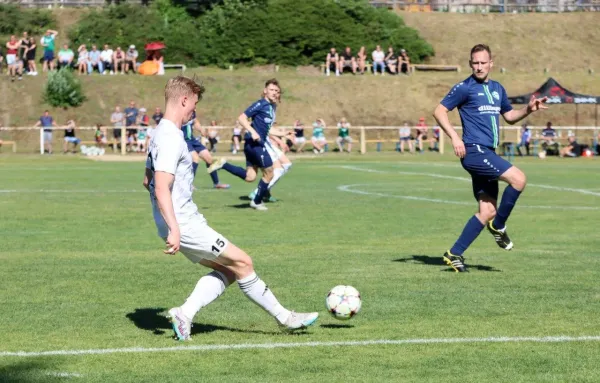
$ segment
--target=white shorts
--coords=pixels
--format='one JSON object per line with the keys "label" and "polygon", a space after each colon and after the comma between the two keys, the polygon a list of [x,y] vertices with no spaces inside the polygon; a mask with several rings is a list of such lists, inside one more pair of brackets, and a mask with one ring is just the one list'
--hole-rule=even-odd
{"label": "white shorts", "polygon": [[326,138],[324,137],[317,137],[313,136],[312,139],[313,141],[322,142],[326,142]]}
{"label": "white shorts", "polygon": [[14,54],[8,54],[7,53],[6,58],[7,65],[11,65],[16,64],[16,55]]}
{"label": "white shorts", "polygon": [[267,151],[273,162],[277,161],[283,156],[283,152],[276,146],[267,138],[267,143],[266,141],[265,147]]}
{"label": "white shorts", "polygon": [[229,243],[227,239],[209,226],[202,215],[199,214],[186,222],[179,224],[181,237],[180,238],[180,252],[192,262],[197,263],[204,259],[213,261],[222,253]]}
{"label": "white shorts", "polygon": [[343,143],[341,142],[351,143],[353,142],[352,137],[349,136],[345,137],[339,137],[338,135],[337,140],[337,142]]}
{"label": "white shorts", "polygon": [[295,143],[298,144],[302,144],[306,142],[306,138],[304,137],[295,137]]}

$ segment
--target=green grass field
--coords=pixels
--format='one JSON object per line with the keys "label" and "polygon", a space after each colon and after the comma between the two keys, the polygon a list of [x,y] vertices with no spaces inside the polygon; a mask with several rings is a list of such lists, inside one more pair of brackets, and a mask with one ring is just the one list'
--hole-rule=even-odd
{"label": "green grass field", "polygon": [[[317,310],[322,314],[316,325],[305,332],[292,335],[279,332],[273,319],[244,297],[236,285],[196,316],[191,343],[175,342],[164,314],[171,307],[181,304],[206,270],[193,265],[181,255],[165,256],[155,230],[148,198],[142,188],[143,162],[95,162],[75,157],[0,156],[0,234],[0,302],[0,382],[50,382],[73,381],[118,382],[322,382],[326,381],[479,382],[598,382],[600,357],[598,212],[600,197],[599,160],[515,159],[530,181],[508,224],[516,249],[507,253],[497,247],[489,233],[484,231],[466,255],[471,273],[452,273],[441,261],[441,254],[450,247],[475,209],[467,176],[453,156],[380,154],[363,156],[331,153],[315,159],[301,158],[272,192],[281,200],[262,213],[247,208],[245,197],[253,187],[221,172],[222,180],[232,184],[230,191],[212,191],[209,176],[199,171],[195,201],[212,226],[252,255],[257,271],[285,306],[298,311]],[[336,321],[324,309],[325,293],[338,283],[355,286],[363,296],[363,310],[349,322]],[[540,343],[540,337],[595,337]],[[397,341],[390,344],[368,344],[372,341]],[[364,341],[357,345],[332,343]],[[44,351],[70,351],[62,355]],[[502,341],[491,337],[512,337]]]}

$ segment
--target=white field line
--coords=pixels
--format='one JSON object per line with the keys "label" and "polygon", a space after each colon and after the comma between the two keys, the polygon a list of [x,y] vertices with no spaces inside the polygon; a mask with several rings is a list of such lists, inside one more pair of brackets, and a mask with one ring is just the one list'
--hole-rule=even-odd
{"label": "white field line", "polygon": [[142,353],[188,351],[200,351],[243,350],[292,348],[335,347],[362,346],[391,345],[434,344],[490,343],[555,343],[600,341],[600,336],[547,336],[545,337],[492,337],[470,338],[433,338],[390,340],[337,341],[327,342],[266,343],[221,344],[209,345],[177,346],[171,347],[152,348],[138,347],[105,349],[61,350],[30,352],[21,351],[13,352],[5,351],[0,353],[0,357],[26,357],[59,356],[102,355],[108,354],[125,353],[133,354]]}
{"label": "white field line", "polygon": [[[428,202],[468,206],[473,206],[475,202],[457,201],[423,197],[399,194],[389,194],[385,193],[365,191],[354,189],[363,186],[371,186],[371,184],[354,184],[350,185],[341,185],[336,188],[340,191],[357,194],[374,196],[392,198]],[[592,206],[564,206],[558,205],[554,206],[550,205],[536,205],[519,204],[519,208],[545,209],[550,210],[600,210],[600,206],[596,207]],[[448,188],[443,190],[449,190]]]}
{"label": "white field line", "polygon": [[[100,188],[98,189],[76,189],[72,190],[64,189],[25,189],[21,190],[13,189],[0,189],[0,194],[21,193],[56,193],[60,194],[64,193],[85,194],[92,194],[115,193],[143,193],[148,194],[148,191],[142,189],[134,190],[136,189],[126,190],[104,190]],[[195,189],[194,192],[196,193],[213,192],[219,189],[206,188],[208,189]]]}
{"label": "white field line", "polygon": [[[413,172],[397,171],[385,171],[367,168],[358,167],[354,166],[336,166],[336,167],[345,169],[350,170],[366,172],[373,173],[392,174],[415,175],[431,177],[445,179],[449,179],[470,182],[471,180],[466,177],[460,177],[434,173]],[[536,184],[528,183],[527,185],[530,187],[537,187],[541,188],[585,194],[596,196],[600,196],[600,192],[583,189],[562,187],[550,185],[540,184]]]}

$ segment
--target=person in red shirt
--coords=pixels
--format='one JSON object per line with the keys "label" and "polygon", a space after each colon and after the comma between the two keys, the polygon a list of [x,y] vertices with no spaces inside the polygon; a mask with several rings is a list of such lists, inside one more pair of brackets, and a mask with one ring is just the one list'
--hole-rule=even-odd
{"label": "person in red shirt", "polygon": [[17,74],[18,74],[18,79],[22,81],[22,62],[17,58],[18,51],[21,45],[21,42],[16,40],[16,36],[11,34],[10,39],[6,44],[7,50],[6,58],[9,72],[9,74],[11,77],[11,81],[14,81]]}

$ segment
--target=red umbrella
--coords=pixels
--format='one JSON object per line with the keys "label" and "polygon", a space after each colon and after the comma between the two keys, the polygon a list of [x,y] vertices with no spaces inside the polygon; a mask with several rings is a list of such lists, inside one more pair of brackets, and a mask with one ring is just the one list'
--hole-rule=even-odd
{"label": "red umbrella", "polygon": [[152,42],[145,45],[145,50],[158,50],[166,48],[165,44],[161,42]]}

